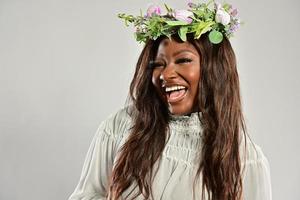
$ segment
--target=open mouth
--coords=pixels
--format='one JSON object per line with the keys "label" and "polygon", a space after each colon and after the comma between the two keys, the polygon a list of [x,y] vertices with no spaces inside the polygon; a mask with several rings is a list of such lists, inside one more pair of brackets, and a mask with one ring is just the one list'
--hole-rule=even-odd
{"label": "open mouth", "polygon": [[178,85],[174,86],[166,87],[164,89],[165,94],[167,98],[167,101],[170,103],[175,103],[181,101],[186,95],[187,91],[187,87]]}

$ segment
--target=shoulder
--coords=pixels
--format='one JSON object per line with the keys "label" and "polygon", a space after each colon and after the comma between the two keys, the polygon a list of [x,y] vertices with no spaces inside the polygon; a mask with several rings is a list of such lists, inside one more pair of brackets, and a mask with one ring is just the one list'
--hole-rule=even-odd
{"label": "shoulder", "polygon": [[132,106],[128,106],[121,108],[115,112],[114,112],[108,116],[105,120],[101,121],[100,125],[98,127],[97,133],[98,137],[101,133],[101,135],[105,134],[113,138],[116,138],[121,137],[126,133],[128,132],[131,127],[132,121],[131,114],[132,110]]}
{"label": "shoulder", "polygon": [[241,141],[240,148],[240,152],[242,164],[244,162],[249,163],[262,160],[266,158],[260,145],[256,144],[248,135],[245,135],[245,139],[246,138],[245,140],[243,135],[243,139]]}
{"label": "shoulder", "polygon": [[[269,162],[263,151],[262,147],[254,143],[247,135],[246,144],[246,148],[241,148],[243,149],[242,154],[241,164],[242,162],[242,169],[245,199],[257,199],[272,200],[272,191],[271,182],[270,167]],[[241,146],[245,147],[244,145]]]}
{"label": "shoulder", "polygon": [[241,142],[240,153],[242,166],[244,166],[244,164],[247,171],[247,168],[256,168],[262,170],[269,171],[270,169],[269,162],[261,146],[252,141],[250,137],[247,134],[246,136],[246,140]]}

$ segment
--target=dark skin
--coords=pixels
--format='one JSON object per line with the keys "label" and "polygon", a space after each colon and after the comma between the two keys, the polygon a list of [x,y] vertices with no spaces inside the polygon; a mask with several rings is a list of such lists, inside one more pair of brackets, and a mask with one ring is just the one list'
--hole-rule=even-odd
{"label": "dark skin", "polygon": [[[187,115],[197,110],[197,100],[198,88],[200,77],[200,56],[198,52],[194,46],[188,42],[180,43],[170,39],[166,38],[160,42],[157,54],[154,63],[154,67],[152,77],[152,82],[162,100],[166,102],[169,110],[171,114],[176,115]],[[166,89],[171,91],[166,92]],[[177,92],[172,91],[177,89]],[[170,93],[175,92],[172,94]]]}

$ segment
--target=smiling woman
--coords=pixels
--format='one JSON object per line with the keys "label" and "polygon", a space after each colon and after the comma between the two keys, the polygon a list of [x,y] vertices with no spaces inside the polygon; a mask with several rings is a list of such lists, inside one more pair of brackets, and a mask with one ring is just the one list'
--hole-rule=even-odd
{"label": "smiling woman", "polygon": [[197,100],[198,88],[200,77],[200,57],[197,50],[192,44],[185,42],[179,42],[175,40],[171,40],[166,38],[159,44],[157,55],[154,62],[152,62],[151,66],[153,69],[152,82],[156,88],[160,98],[168,104],[169,109],[172,114],[179,115],[185,115],[197,110]]}
{"label": "smiling woman", "polygon": [[[200,26],[196,18],[197,32],[193,33],[193,28],[186,23],[193,23],[192,17],[184,23],[182,19],[192,16],[191,11],[183,12],[187,16],[181,16],[179,21],[167,21],[164,26],[175,25],[180,27],[177,32],[167,35],[144,31],[137,34],[138,39],[145,41],[145,45],[139,57],[133,78],[130,85],[130,104],[101,123],[88,152],[79,183],[69,200],[90,199],[104,199],[115,200],[120,199],[183,200],[268,200],[272,200],[269,166],[268,161],[259,146],[251,141],[247,133],[242,111],[239,81],[235,55],[228,38],[228,33],[223,26],[228,25],[228,13],[230,9],[225,6],[216,5],[216,11],[212,13],[206,10],[206,17],[216,16],[218,23],[225,23],[214,26],[210,18]],[[169,15],[165,18],[160,15],[160,10],[156,7],[150,9],[152,13],[146,15],[144,20],[157,20],[157,24],[173,18]],[[203,4],[196,5],[190,4],[190,8],[198,8],[194,12],[203,18],[201,13],[195,12],[203,8]],[[199,27],[203,27],[198,38]],[[131,15],[127,20],[134,22]],[[219,19],[225,14],[226,20]]]}

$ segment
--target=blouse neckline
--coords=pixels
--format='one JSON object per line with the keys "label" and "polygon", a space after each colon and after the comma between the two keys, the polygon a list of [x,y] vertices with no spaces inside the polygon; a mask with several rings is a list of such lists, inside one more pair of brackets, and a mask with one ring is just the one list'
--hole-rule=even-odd
{"label": "blouse neckline", "polygon": [[199,116],[202,117],[202,113],[200,112],[193,112],[187,115],[175,115],[171,114],[170,117],[170,123],[178,124],[186,126],[198,126],[200,125],[200,121]]}

